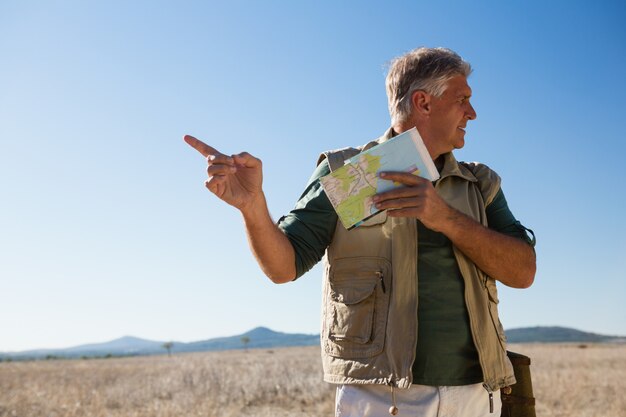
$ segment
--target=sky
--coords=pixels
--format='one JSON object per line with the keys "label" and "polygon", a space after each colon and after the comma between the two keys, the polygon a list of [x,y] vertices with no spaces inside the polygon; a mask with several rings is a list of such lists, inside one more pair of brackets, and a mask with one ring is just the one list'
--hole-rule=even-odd
{"label": "sky", "polygon": [[194,341],[239,334],[261,325],[281,332],[319,333],[322,270],[319,265],[293,283],[278,286],[265,278],[249,252],[240,214],[205,190],[206,162],[182,141],[183,134],[192,134],[227,154],[247,151],[263,160],[265,193],[274,219],[289,211],[303,190],[321,151],[362,144],[381,135],[389,126],[384,80],[388,61],[418,46],[448,46],[472,64],[474,71],[469,80],[478,117],[467,125],[466,147],[456,153],[458,159],[483,162],[498,172],[511,210],[522,223],[536,232],[538,269],[533,287],[523,290],[500,288],[500,315],[505,328],[558,325],[605,334],[626,336],[626,231],[623,163],[626,149],[623,120],[626,109],[626,4],[622,1],[480,1],[469,3],[460,1],[183,1],[0,1],[0,352],[63,347],[111,340],[127,334],[153,340]]}

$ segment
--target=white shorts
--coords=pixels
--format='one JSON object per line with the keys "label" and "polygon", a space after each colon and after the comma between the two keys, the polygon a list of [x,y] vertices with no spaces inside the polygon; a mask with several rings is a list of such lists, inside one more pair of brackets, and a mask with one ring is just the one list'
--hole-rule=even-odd
{"label": "white shorts", "polygon": [[[398,410],[397,416],[426,417],[499,417],[501,410],[500,390],[493,393],[493,409],[490,413],[490,400],[488,391],[480,383],[463,386],[435,386],[413,385],[407,389],[394,389],[395,397],[395,405]],[[369,385],[338,385],[336,394],[335,417],[389,417],[393,403],[391,390],[389,386],[368,384]]]}

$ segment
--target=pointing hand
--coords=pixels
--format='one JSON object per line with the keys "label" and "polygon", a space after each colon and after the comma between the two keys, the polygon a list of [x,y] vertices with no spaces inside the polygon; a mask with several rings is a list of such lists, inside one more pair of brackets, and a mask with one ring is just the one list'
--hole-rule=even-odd
{"label": "pointing hand", "polygon": [[206,158],[208,166],[207,170],[208,178],[205,182],[205,187],[223,201],[243,211],[255,202],[257,198],[262,197],[262,161],[246,152],[228,156],[221,153],[212,147],[190,135],[185,135],[183,139],[188,144],[195,149]]}

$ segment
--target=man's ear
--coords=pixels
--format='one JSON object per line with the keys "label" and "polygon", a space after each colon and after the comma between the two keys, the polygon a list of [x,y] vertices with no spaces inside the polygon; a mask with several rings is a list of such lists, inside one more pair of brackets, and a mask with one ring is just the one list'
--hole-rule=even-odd
{"label": "man's ear", "polygon": [[429,115],[431,110],[431,95],[421,90],[418,90],[413,93],[411,98],[412,102],[413,109],[422,115]]}

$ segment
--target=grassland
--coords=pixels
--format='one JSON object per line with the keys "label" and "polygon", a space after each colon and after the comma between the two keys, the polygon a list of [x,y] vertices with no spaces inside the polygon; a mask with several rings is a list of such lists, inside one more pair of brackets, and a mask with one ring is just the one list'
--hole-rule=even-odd
{"label": "grassland", "polygon": [[[56,360],[0,363],[0,417],[108,417],[253,416],[257,417],[316,416],[333,416],[334,388],[322,381],[318,347],[267,350],[233,351],[178,355],[87,360]],[[531,356],[534,391],[537,401],[537,415],[543,417],[571,417],[626,416],[626,398],[623,394],[626,383],[626,345],[596,344],[582,348],[577,345],[512,345],[510,349]]]}

